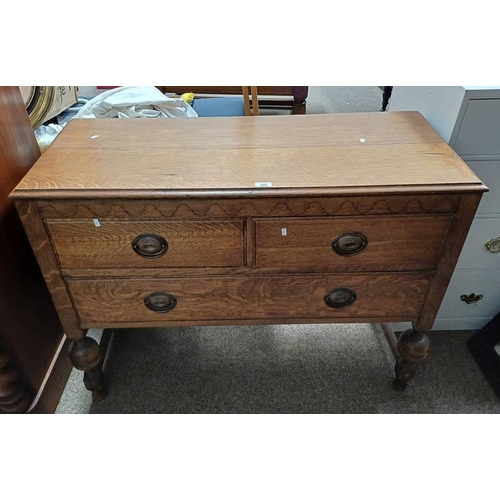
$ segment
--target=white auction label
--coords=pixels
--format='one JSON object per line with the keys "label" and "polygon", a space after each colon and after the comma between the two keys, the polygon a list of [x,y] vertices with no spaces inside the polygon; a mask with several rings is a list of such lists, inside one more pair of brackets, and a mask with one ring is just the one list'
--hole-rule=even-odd
{"label": "white auction label", "polygon": [[268,187],[272,187],[272,182],[255,182],[255,187],[261,187],[259,188]]}

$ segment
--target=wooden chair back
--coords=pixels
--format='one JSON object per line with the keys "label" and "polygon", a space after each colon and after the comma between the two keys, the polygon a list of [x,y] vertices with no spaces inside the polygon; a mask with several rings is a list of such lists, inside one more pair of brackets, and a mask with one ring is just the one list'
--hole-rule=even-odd
{"label": "wooden chair back", "polygon": [[[245,116],[252,116],[251,107],[253,111],[253,116],[259,116],[259,108],[258,99],[257,86],[252,86],[250,87],[246,86],[242,86],[243,95],[244,101],[245,112]],[[251,104],[250,101],[250,93],[251,95]]]}

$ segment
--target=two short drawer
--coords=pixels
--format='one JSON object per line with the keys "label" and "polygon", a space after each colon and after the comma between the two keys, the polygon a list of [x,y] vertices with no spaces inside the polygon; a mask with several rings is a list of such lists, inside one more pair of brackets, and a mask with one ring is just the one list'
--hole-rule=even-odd
{"label": "two short drawer", "polygon": [[[136,221],[48,220],[47,226],[62,269],[142,268],[241,267],[249,265],[255,268],[292,272],[346,272],[431,270],[437,267],[452,217],[448,215],[414,215],[410,216],[358,217],[262,218],[253,219],[254,231],[247,231],[246,220],[150,221]],[[253,250],[247,260],[247,248],[249,244]]]}
{"label": "two short drawer", "polygon": [[397,317],[414,320],[420,312],[431,277],[430,273],[372,273],[348,275],[337,274],[246,276],[225,276],[194,278],[143,279],[68,279],[67,283],[83,327],[104,326],[110,327],[131,324],[162,324],[202,321],[284,319],[289,320],[323,319],[329,321],[359,319],[371,320]]}
{"label": "two short drawer", "polygon": [[254,267],[292,270],[296,268],[306,271],[334,271],[339,272],[425,270],[435,269],[438,264],[451,222],[451,216],[415,216],[358,217],[337,217],[256,219]]}
{"label": "two short drawer", "polygon": [[124,221],[92,220],[70,221],[48,220],[47,225],[52,242],[62,268],[75,269],[114,268],[211,267],[240,267],[245,265],[245,241],[244,220],[186,221]]}

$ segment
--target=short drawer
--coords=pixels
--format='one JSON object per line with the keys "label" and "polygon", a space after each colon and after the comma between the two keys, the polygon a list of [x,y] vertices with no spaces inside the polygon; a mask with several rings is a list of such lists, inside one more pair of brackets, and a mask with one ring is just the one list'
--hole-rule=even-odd
{"label": "short drawer", "polygon": [[256,219],[256,240],[254,266],[258,268],[266,268],[293,269],[313,271],[341,271],[345,272],[360,271],[427,270],[433,269],[437,267],[452,217],[447,215],[433,216],[417,216],[354,217],[285,218]]}
{"label": "short drawer", "polygon": [[195,267],[236,267],[245,265],[244,221],[240,220],[226,221],[173,221],[169,222],[153,221],[112,221],[102,220],[96,225],[93,220],[63,221],[47,220],[47,227],[62,268],[88,268]]}
{"label": "short drawer", "polygon": [[229,277],[161,279],[100,279],[90,280],[68,279],[67,283],[83,327],[99,326],[104,327],[135,323],[162,323],[189,321],[219,321],[263,319],[307,319],[344,320],[364,318],[368,320],[392,317],[415,319],[420,312],[430,280],[430,275],[421,273],[347,275],[329,275]]}

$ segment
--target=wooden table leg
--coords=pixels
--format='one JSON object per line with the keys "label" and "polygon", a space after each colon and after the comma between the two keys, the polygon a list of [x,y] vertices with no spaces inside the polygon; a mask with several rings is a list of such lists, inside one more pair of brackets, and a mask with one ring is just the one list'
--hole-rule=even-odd
{"label": "wooden table leg", "polygon": [[74,367],[79,370],[84,372],[84,383],[86,388],[92,393],[94,403],[101,400],[106,396],[106,388],[104,382],[104,378],[102,369],[103,359],[99,345],[93,338],[85,337],[84,338],[72,341],[69,350],[69,355]]}
{"label": "wooden table leg", "polygon": [[381,326],[391,349],[396,359],[395,372],[396,377],[393,384],[396,390],[402,390],[406,389],[408,382],[414,378],[415,374],[415,370],[414,365],[426,358],[429,352],[430,344],[429,338],[427,334],[412,328],[404,331],[397,338],[389,323],[383,323]]}

